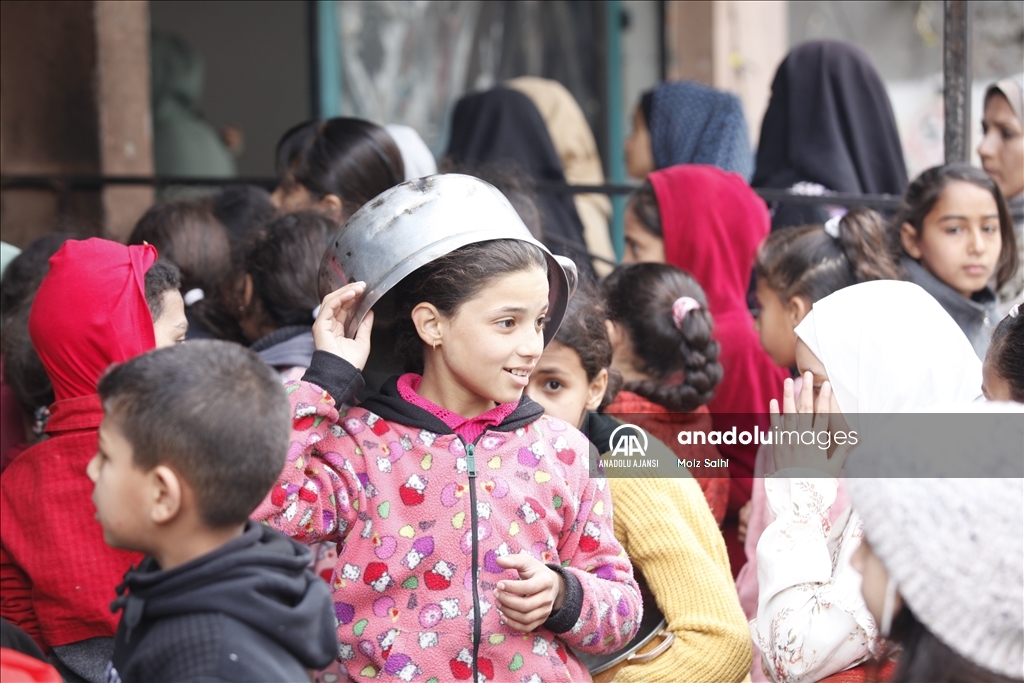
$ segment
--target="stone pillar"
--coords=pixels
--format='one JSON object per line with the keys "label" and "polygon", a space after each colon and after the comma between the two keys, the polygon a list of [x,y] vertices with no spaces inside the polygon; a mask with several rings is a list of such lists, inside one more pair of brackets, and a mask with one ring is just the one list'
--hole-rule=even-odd
{"label": "stone pillar", "polygon": [[669,0],[666,4],[665,36],[666,46],[666,75],[669,80],[694,80],[735,94],[741,99],[747,119],[752,145],[757,145],[761,123],[770,95],[771,84],[775,71],[788,50],[788,4],[786,0],[702,0],[692,1]]}
{"label": "stone pillar", "polygon": [[[5,176],[55,175],[60,176],[149,175],[153,174],[149,93],[148,2],[127,2],[59,0],[6,0],[0,3],[0,154],[0,171]],[[51,188],[18,189],[5,187],[0,195],[0,226],[4,240],[23,247],[41,235],[57,230],[123,239],[152,199],[152,190],[143,188],[71,189],[58,183]]]}
{"label": "stone pillar", "polygon": [[[154,171],[150,98],[149,37],[148,1],[144,0],[96,0],[94,13],[97,42],[97,93],[100,164],[103,176],[152,176]],[[136,221],[154,203],[153,187],[137,186],[106,186],[102,192],[105,236],[121,241],[126,241]]]}

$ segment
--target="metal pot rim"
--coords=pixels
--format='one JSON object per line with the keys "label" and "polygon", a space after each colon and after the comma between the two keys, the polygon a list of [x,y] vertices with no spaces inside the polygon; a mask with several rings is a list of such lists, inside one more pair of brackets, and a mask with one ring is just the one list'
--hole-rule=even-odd
{"label": "metal pot rim", "polygon": [[[549,309],[550,324],[545,328],[545,345],[552,340],[563,318],[568,301],[574,292],[577,280],[576,265],[569,259],[554,255],[531,234],[503,195],[489,184],[474,177],[457,174],[445,174],[408,181],[389,189],[360,209],[343,225],[326,251],[320,266],[319,285],[321,297],[348,283],[362,279],[368,285],[346,325],[346,336],[352,337],[367,314],[380,299],[410,274],[438,258],[470,244],[501,239],[515,239],[540,247],[548,263]],[[405,216],[431,203],[431,193],[435,197],[447,187],[473,195],[482,188],[490,192],[484,195],[484,201],[495,200],[490,225],[497,223],[498,227],[462,229],[455,220],[455,228],[417,246],[409,253],[395,252],[395,257],[374,268],[361,263],[357,254],[370,240],[365,233],[372,227],[378,227],[377,233],[409,231],[416,221],[402,220]],[[372,238],[391,237],[395,243],[402,243],[401,235],[374,234]],[[390,203],[389,211],[378,217],[374,215]]]}

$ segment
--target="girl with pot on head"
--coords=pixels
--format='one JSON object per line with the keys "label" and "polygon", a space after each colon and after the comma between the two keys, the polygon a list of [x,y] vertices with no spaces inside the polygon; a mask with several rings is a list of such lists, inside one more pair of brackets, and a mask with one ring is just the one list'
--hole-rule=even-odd
{"label": "girl with pot on head", "polygon": [[[561,321],[570,289],[563,266],[532,238],[508,202],[491,186],[465,176],[447,175],[401,184],[350,222],[362,231],[391,226],[395,240],[406,243],[437,225],[445,231],[430,243],[444,253],[421,265],[397,285],[397,351],[411,372],[390,379],[379,393],[355,408],[338,409],[361,388],[358,369],[368,358],[372,313],[357,325],[350,318],[367,285],[350,283],[326,296],[312,331],[317,350],[303,380],[287,385],[296,420],[289,459],[281,478],[253,516],[305,542],[337,541],[342,549],[332,578],[341,658],[350,676],[370,680],[382,671],[409,681],[418,676],[463,680],[536,680],[585,679],[588,674],[568,647],[588,652],[611,652],[629,641],[637,627],[642,607],[630,564],[612,531],[610,498],[604,481],[588,477],[588,441],[572,426],[549,416],[523,393],[539,357]],[[356,328],[352,339],[345,337],[345,325]]]}

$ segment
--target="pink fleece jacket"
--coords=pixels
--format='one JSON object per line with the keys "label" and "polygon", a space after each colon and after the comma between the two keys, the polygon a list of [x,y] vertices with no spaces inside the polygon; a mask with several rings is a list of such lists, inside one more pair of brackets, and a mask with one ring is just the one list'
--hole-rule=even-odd
{"label": "pink fleece jacket", "polygon": [[[292,441],[281,479],[252,516],[304,542],[338,541],[340,554],[332,578],[341,659],[352,678],[429,682],[471,679],[475,662],[481,680],[535,682],[589,680],[589,675],[567,646],[591,653],[612,652],[632,638],[642,615],[642,604],[629,562],[612,531],[610,492],[604,479],[588,477],[588,440],[563,421],[545,416],[510,432],[488,427],[470,448],[456,433],[441,434],[383,419],[361,406],[339,413],[330,394],[307,381],[287,384],[294,420]],[[560,567],[574,598],[533,633],[522,634],[502,625],[493,604],[493,591],[499,579],[518,579],[516,572],[499,568],[495,558],[517,552],[529,553],[544,563]],[[564,632],[554,633],[552,623],[564,622]],[[474,583],[471,566],[478,562],[478,578]]]}

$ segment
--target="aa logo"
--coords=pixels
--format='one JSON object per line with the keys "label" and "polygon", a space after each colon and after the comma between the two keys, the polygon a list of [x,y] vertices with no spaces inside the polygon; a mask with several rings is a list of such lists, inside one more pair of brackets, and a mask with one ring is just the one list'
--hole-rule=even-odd
{"label": "aa logo", "polygon": [[620,456],[631,457],[635,456],[644,457],[648,446],[648,437],[645,431],[633,424],[622,424],[613,431],[609,440],[609,447],[611,456]]}

